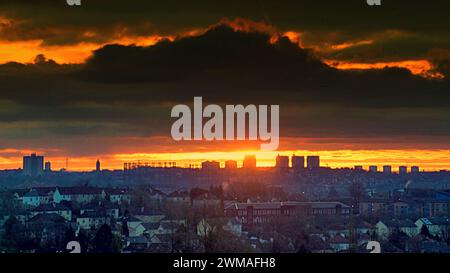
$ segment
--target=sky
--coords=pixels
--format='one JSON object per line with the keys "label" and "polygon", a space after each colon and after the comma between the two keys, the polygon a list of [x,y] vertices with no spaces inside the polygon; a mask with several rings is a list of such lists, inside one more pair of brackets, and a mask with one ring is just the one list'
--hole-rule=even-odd
{"label": "sky", "polygon": [[[61,0],[0,1],[0,169],[21,167],[22,156],[34,152],[45,155],[53,164],[54,169],[64,168],[68,157],[69,170],[89,170],[94,168],[96,159],[100,159],[104,168],[122,168],[124,161],[175,161],[181,166],[206,160],[242,159],[246,153],[256,153],[260,167],[273,165],[276,154],[320,155],[324,166],[337,167],[351,167],[355,165],[418,165],[429,170],[450,169],[450,90],[449,86],[450,48],[449,1],[383,1],[380,7],[369,6],[362,0],[336,1],[157,1],[131,0],[127,1],[83,0],[80,7],[71,7]],[[170,108],[179,103],[192,104],[194,96],[202,96],[204,103],[227,104],[280,104],[280,150],[267,153],[259,151],[259,143],[252,142],[208,141],[176,142],[171,139],[170,128],[175,119],[170,118]]]}

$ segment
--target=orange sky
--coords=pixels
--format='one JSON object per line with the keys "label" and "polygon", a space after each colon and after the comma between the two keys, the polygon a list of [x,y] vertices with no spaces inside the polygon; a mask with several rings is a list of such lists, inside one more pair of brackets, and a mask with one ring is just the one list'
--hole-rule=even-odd
{"label": "orange sky", "polygon": [[[133,44],[141,46],[150,46],[155,44],[163,39],[174,40],[179,37],[200,35],[209,29],[220,24],[225,24],[232,27],[236,30],[245,32],[254,31],[267,33],[272,37],[270,42],[276,42],[280,36],[286,37],[301,47],[305,47],[302,42],[302,37],[303,33],[296,31],[286,31],[281,33],[274,27],[263,23],[255,22],[240,18],[232,20],[224,19],[217,24],[212,25],[204,29],[194,29],[169,36],[160,36],[156,35],[144,36],[131,36],[126,34],[126,32],[118,34],[109,41],[104,43],[81,43],[72,45],[56,46],[44,45],[42,40],[15,41],[10,41],[0,40],[0,63],[4,63],[13,61],[17,62],[26,63],[32,62],[37,54],[44,54],[47,58],[52,59],[59,63],[82,63],[91,55],[93,50],[97,49],[107,44],[119,44],[128,45]],[[351,69],[382,69],[386,67],[398,67],[408,69],[413,74],[429,78],[443,78],[442,74],[433,72],[433,65],[426,59],[390,61],[366,63],[346,61],[328,60],[324,60],[326,64],[336,68],[344,70]],[[363,40],[361,41],[353,41],[337,44],[330,44],[322,47],[311,45],[312,49],[319,53],[328,52],[361,45],[374,43],[370,40]],[[88,38],[97,34],[90,32],[83,33]]]}
{"label": "orange sky", "polygon": [[[86,43],[82,43],[74,45],[60,46],[43,46],[41,40],[33,40],[31,41],[16,41],[12,42],[8,41],[0,41],[0,63],[4,63],[12,61],[23,63],[28,63],[33,61],[37,54],[44,54],[47,58],[52,59],[58,63],[82,63],[91,55],[93,51],[107,44]],[[125,45],[134,44],[144,46],[149,46],[155,44],[162,39],[170,39],[170,37],[151,36],[147,37],[125,37],[119,40],[113,40],[107,43],[117,43]]]}
{"label": "orange sky", "polygon": [[[103,168],[116,169],[121,169],[125,161],[175,161],[180,166],[185,166],[189,164],[197,164],[206,160],[218,160],[222,162],[228,159],[234,159],[240,163],[245,154],[256,154],[259,166],[272,166],[277,154],[291,155],[294,153],[298,155],[321,155],[322,165],[332,167],[351,167],[355,165],[377,165],[392,164],[396,169],[398,165],[418,165],[427,170],[450,169],[450,150],[444,150],[359,150],[346,149],[338,150],[301,150],[297,151],[291,150],[285,150],[278,152],[267,152],[247,150],[232,151],[226,152],[209,149],[205,152],[187,152],[171,153],[157,152],[136,153],[128,151],[117,152],[100,156]],[[58,46],[43,45],[42,40],[33,40],[29,41],[0,41],[0,63],[12,61],[25,63],[32,62],[36,55],[43,54],[48,58],[60,63],[82,63],[91,55],[92,51],[106,44],[88,43],[82,43],[74,45]],[[360,63],[331,60],[324,60],[327,64],[338,69],[381,69],[385,67],[400,67],[408,69],[414,74],[426,77],[439,78],[443,75],[432,73],[433,67],[428,60],[405,60],[392,62]],[[107,43],[134,44],[146,46],[153,45],[162,39],[174,40],[180,35],[166,36],[151,35],[146,37],[124,36],[112,39]],[[272,42],[276,41],[279,34],[275,28],[262,24],[254,23],[250,24],[246,20],[239,19],[232,21],[223,21],[241,31],[247,31],[256,30],[272,34]],[[97,157],[70,157],[69,162],[69,170],[90,170],[94,168]],[[33,151],[16,151],[17,155],[5,157],[0,152],[0,169],[21,167],[22,161],[21,156]],[[371,43],[371,40],[360,41],[331,45],[325,50],[340,49],[358,45]],[[66,158],[59,156],[51,156],[46,159],[52,161],[53,169],[65,168]],[[289,31],[282,34],[301,47],[302,32]],[[187,31],[184,35],[200,35],[204,30],[196,30]],[[88,37],[93,33],[86,33]]]}

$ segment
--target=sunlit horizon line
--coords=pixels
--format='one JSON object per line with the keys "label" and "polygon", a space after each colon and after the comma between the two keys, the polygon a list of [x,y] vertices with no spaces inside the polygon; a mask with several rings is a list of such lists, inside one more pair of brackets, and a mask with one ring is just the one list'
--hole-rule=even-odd
{"label": "sunlit horizon line", "polygon": [[[70,157],[68,171],[92,171],[95,167],[95,163],[98,158],[102,162],[103,169],[116,170],[122,170],[124,162],[146,162],[150,163],[163,162],[176,162],[176,166],[184,168],[193,165],[200,166],[203,161],[218,161],[223,167],[226,160],[236,160],[240,168],[245,155],[255,155],[257,159],[257,167],[275,167],[276,155],[291,156],[294,154],[298,156],[304,156],[317,155],[321,157],[321,166],[335,169],[340,168],[353,168],[358,165],[362,166],[366,169],[370,166],[374,165],[380,168],[384,165],[391,165],[395,171],[399,166],[419,166],[421,170],[430,171],[450,170],[450,161],[449,150],[315,150],[296,150],[274,151],[244,150],[237,151],[184,152],[172,153],[128,153],[81,157]],[[21,168],[22,158],[18,157],[8,159],[0,157],[0,166],[8,167],[10,169],[17,169]],[[58,156],[54,157],[45,157],[45,161],[51,161],[54,170],[65,168],[66,157]]]}

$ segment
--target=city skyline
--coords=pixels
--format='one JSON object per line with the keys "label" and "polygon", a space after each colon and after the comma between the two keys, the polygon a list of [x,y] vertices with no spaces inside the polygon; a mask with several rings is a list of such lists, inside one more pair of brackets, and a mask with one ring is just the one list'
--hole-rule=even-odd
{"label": "city skyline", "polygon": [[[405,6],[400,3],[385,3],[380,7],[370,7],[363,1],[331,2],[325,5],[299,1],[276,4],[265,1],[248,1],[239,4],[240,12],[235,9],[236,2],[213,4],[200,0],[188,5],[177,3],[166,5],[139,0],[130,5],[110,0],[107,13],[102,2],[87,2],[78,7],[70,7],[63,2],[43,1],[35,5],[23,3],[0,4],[0,169],[20,167],[22,155],[36,152],[51,157],[54,169],[64,168],[69,157],[69,170],[88,170],[98,157],[105,168],[120,168],[123,162],[135,160],[160,160],[175,161],[185,164],[189,161],[238,159],[246,153],[259,154],[259,166],[273,166],[275,154],[309,153],[318,154],[329,167],[351,167],[355,165],[420,165],[426,170],[450,169],[450,131],[448,63],[450,59],[447,21],[443,20],[449,3],[438,0],[433,6],[416,0]],[[191,104],[194,96],[202,96],[205,104],[280,105],[280,144],[277,152],[266,154],[257,151],[260,142],[244,141],[212,141],[176,142],[170,136],[170,126],[174,122],[169,110],[176,104]],[[402,10],[409,16],[397,17],[397,10]],[[183,16],[165,16],[182,10]]]}
{"label": "city skyline", "polygon": [[[442,168],[431,168],[427,165],[422,165],[418,164],[419,160],[412,160],[408,161],[400,160],[394,163],[390,163],[385,161],[364,161],[362,164],[361,161],[355,162],[353,165],[341,157],[342,165],[331,165],[327,156],[321,156],[317,153],[305,151],[294,151],[282,153],[276,152],[247,151],[242,153],[234,153],[234,157],[229,154],[222,154],[223,157],[227,155],[230,157],[216,158],[220,155],[216,153],[209,153],[210,157],[204,155],[197,158],[173,159],[174,157],[166,157],[160,154],[158,159],[149,160],[146,156],[138,159],[128,158],[128,161],[121,161],[112,167],[108,165],[104,166],[104,161],[99,158],[92,160],[87,160],[90,164],[86,167],[70,167],[71,163],[69,158],[57,159],[52,159],[44,156],[46,165],[52,166],[52,171],[58,171],[63,169],[66,171],[98,171],[101,163],[102,170],[122,170],[125,163],[134,163],[151,166],[158,167],[174,166],[184,168],[201,168],[203,162],[215,162],[219,163],[220,168],[226,168],[226,161],[231,161],[236,162],[238,168],[242,168],[246,157],[255,155],[257,167],[277,167],[277,160],[278,156],[287,158],[288,168],[294,168],[293,157],[303,158],[304,168],[308,169],[308,157],[319,157],[320,167],[336,169],[344,168],[357,169],[368,171],[374,171],[375,167],[377,172],[382,172],[384,166],[388,166],[392,167],[392,172],[396,173],[400,172],[400,169],[406,167],[408,172],[412,172],[410,168],[419,168],[420,172],[441,171],[447,171],[450,169]],[[23,169],[25,162],[25,158],[29,158],[30,155],[24,155],[21,165],[6,169]],[[43,155],[32,153],[31,156],[35,156],[42,157]],[[42,169],[45,169],[42,161]],[[364,151],[370,154],[371,151]],[[387,153],[392,154],[392,150]],[[65,161],[62,164],[61,160]]]}

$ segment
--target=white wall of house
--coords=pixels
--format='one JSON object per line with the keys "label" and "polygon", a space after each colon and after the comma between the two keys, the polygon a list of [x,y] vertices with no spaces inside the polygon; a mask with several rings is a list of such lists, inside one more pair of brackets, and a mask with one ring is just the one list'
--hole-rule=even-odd
{"label": "white wall of house", "polygon": [[426,225],[431,235],[436,236],[441,236],[442,238],[443,233],[445,233],[447,228],[446,226],[431,224],[426,224],[424,223],[424,219],[420,218],[415,223],[415,224],[417,227],[417,232],[420,233],[423,225]]}
{"label": "white wall of house", "polygon": [[29,196],[24,196],[23,199],[23,204],[29,206],[39,206],[40,204],[40,200],[39,196],[33,196],[27,197]]}

